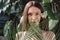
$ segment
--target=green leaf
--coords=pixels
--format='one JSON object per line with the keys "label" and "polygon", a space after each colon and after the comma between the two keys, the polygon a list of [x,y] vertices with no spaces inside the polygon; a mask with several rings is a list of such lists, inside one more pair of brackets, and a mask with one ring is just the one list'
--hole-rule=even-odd
{"label": "green leaf", "polygon": [[43,0],[43,3],[49,3],[51,1],[49,0]]}
{"label": "green leaf", "polygon": [[56,26],[59,21],[60,20],[54,20],[50,19],[49,22],[49,30],[51,30]]}

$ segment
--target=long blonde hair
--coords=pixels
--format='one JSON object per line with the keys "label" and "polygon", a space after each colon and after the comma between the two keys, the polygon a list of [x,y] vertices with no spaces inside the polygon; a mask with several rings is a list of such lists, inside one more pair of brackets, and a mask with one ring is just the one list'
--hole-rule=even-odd
{"label": "long blonde hair", "polygon": [[23,31],[27,31],[28,27],[28,21],[27,17],[28,15],[27,16],[28,11],[31,6],[34,6],[40,9],[42,14],[44,11],[40,3],[35,1],[29,1],[26,5],[23,12],[23,17],[22,28]]}

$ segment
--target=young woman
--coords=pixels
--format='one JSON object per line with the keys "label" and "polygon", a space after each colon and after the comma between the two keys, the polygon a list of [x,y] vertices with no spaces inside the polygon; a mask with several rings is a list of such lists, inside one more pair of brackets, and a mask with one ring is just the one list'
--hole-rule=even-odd
{"label": "young woman", "polygon": [[48,26],[48,22],[47,18],[43,18],[43,16],[42,18],[44,10],[43,9],[40,3],[35,1],[31,1],[27,3],[24,9],[23,16],[22,27],[22,31],[17,33],[16,36],[16,40],[55,40],[55,34],[53,32],[49,31]]}

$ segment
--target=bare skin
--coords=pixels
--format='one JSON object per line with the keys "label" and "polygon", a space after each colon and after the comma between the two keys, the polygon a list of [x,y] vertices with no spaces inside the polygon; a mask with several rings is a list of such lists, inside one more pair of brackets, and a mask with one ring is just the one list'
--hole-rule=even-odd
{"label": "bare skin", "polygon": [[28,13],[28,22],[32,22],[34,24],[39,24],[39,23],[41,19],[41,14],[42,14],[40,9],[36,7],[33,6],[29,8]]}

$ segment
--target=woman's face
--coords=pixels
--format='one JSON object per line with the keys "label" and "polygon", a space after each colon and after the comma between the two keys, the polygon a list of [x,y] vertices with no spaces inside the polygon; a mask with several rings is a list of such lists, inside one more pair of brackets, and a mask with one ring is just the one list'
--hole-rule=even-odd
{"label": "woman's face", "polygon": [[35,24],[39,24],[40,20],[41,20],[41,16],[42,14],[40,9],[36,7],[33,6],[29,8],[28,13],[28,22],[31,23]]}

